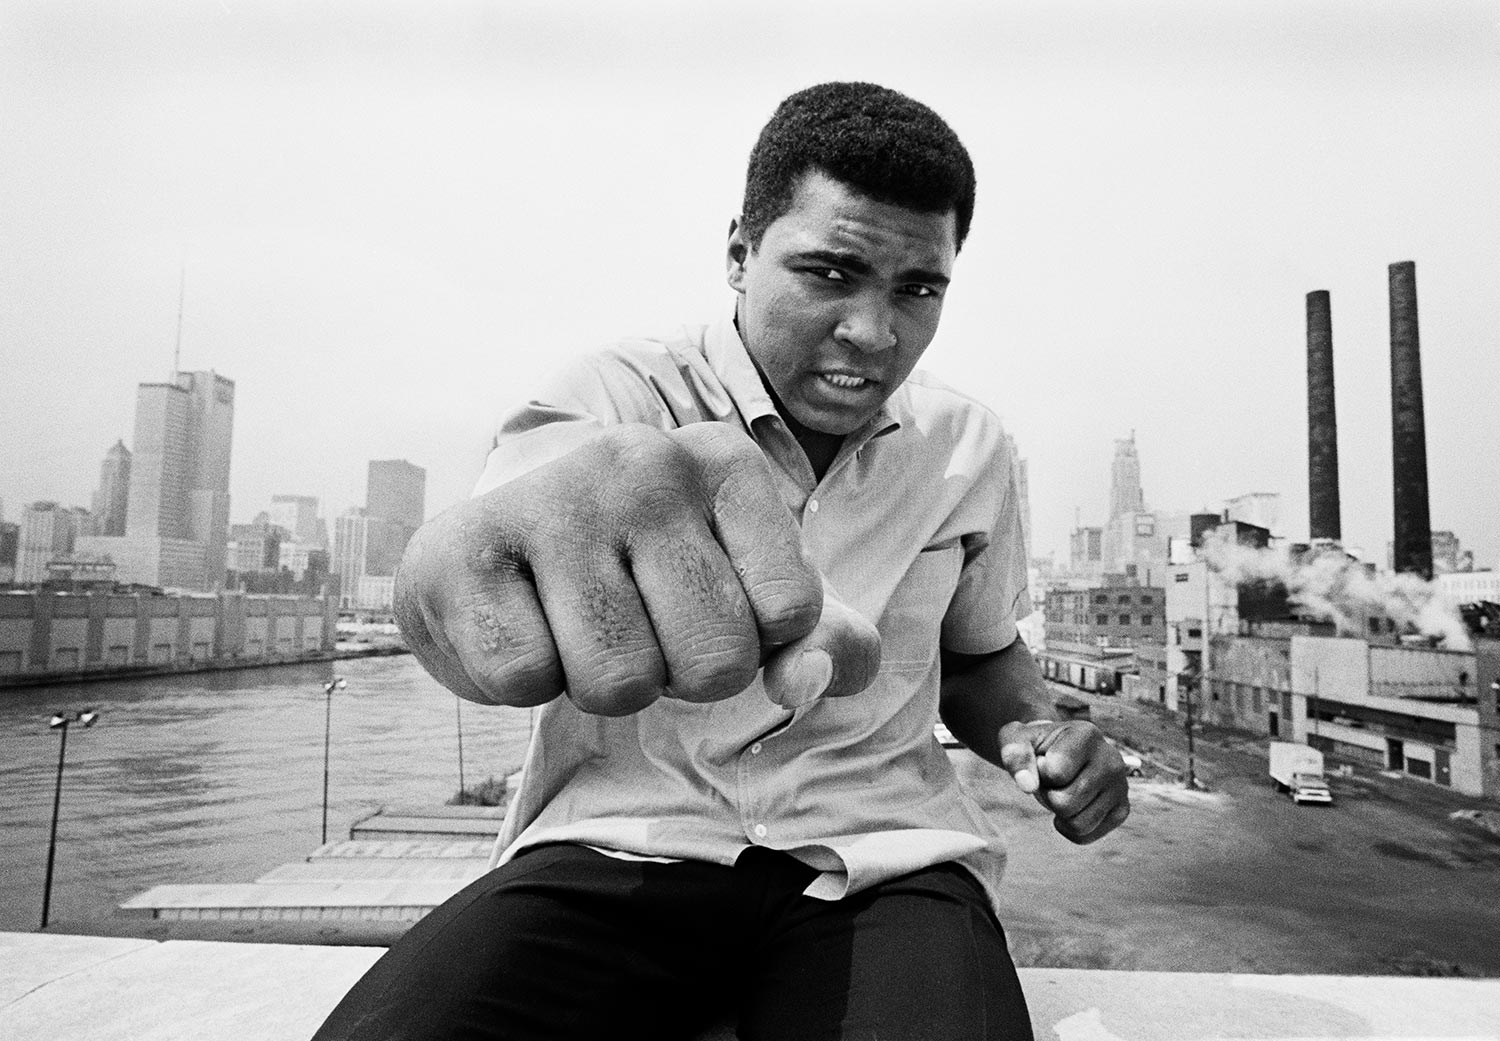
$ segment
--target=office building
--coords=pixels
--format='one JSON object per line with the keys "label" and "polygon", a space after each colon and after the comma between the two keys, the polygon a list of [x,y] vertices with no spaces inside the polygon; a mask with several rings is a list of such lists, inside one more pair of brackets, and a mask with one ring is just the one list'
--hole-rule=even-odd
{"label": "office building", "polygon": [[11,522],[0,521],[0,583],[10,583],[15,581],[16,566],[19,546],[19,525]]}
{"label": "office building", "polygon": [[403,460],[375,460],[368,463],[367,492],[365,510],[369,516],[397,522],[415,531],[425,520],[425,469]]}
{"label": "office building", "polygon": [[265,514],[261,514],[254,523],[231,525],[228,544],[228,568],[240,575],[274,572],[280,569],[281,546],[287,535],[285,529],[270,522]]}
{"label": "office building", "polygon": [[47,580],[49,563],[66,561],[71,555],[80,536],[89,534],[92,522],[89,512],[80,508],[64,508],[52,501],[39,501],[29,505],[22,512],[19,528],[14,581],[18,583],[38,583]]}
{"label": "office building", "polygon": [[[370,516],[365,510],[355,507],[335,519],[333,570],[339,577],[340,608],[388,612],[392,605],[393,577],[413,530],[405,525],[385,518]],[[370,579],[381,579],[386,581],[366,581]]]}
{"label": "office building", "polygon": [[270,523],[286,530],[291,540],[301,544],[307,549],[325,549],[327,544],[326,526],[318,513],[319,501],[317,497],[302,495],[278,494],[272,496],[269,517]]}
{"label": "office building", "polygon": [[133,454],[131,460],[124,535],[87,538],[79,552],[115,563],[119,581],[162,587],[205,591],[223,588],[227,561],[230,462],[234,400],[234,382],[210,371],[176,373],[168,383],[143,383],[138,387]]}
{"label": "office building", "polygon": [[1111,520],[1125,514],[1136,514],[1146,511],[1141,481],[1140,463],[1136,447],[1134,430],[1128,439],[1117,439],[1112,469],[1109,516]]}
{"label": "office building", "polygon": [[104,536],[120,536],[125,534],[132,454],[122,441],[118,441],[107,453],[101,467],[99,485],[92,499],[92,511],[96,520],[97,534]]}

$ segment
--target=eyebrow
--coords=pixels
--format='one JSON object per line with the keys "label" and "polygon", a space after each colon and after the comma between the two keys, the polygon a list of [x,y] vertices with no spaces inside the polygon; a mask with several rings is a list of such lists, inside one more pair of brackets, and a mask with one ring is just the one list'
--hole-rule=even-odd
{"label": "eyebrow", "polygon": [[[791,259],[795,263],[822,264],[846,269],[858,274],[871,274],[873,267],[856,253],[838,250],[809,250],[794,254]],[[950,284],[951,280],[949,276],[938,271],[921,268],[912,268],[899,273],[896,280],[903,282],[922,282],[942,286]]]}

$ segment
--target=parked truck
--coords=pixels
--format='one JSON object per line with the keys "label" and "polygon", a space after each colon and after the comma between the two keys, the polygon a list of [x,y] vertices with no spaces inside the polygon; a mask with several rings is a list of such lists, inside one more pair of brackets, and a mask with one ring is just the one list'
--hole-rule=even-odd
{"label": "parked truck", "polygon": [[1279,791],[1288,792],[1295,804],[1310,803],[1332,804],[1332,796],[1324,775],[1324,764],[1322,752],[1306,745],[1290,742],[1272,741],[1269,747],[1269,773],[1274,787]]}

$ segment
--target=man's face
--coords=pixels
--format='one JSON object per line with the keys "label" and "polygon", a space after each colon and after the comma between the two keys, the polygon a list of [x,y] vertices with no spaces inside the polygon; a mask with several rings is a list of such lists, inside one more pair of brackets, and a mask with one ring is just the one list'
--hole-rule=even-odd
{"label": "man's face", "polygon": [[740,294],[737,312],[740,332],[749,353],[787,412],[803,426],[827,434],[846,435],[866,423],[912,371],[936,332],[956,252],[955,213],[925,213],[870,200],[818,170],[804,176],[789,210],[766,228],[758,248],[751,250],[735,221],[729,237],[728,283]]}

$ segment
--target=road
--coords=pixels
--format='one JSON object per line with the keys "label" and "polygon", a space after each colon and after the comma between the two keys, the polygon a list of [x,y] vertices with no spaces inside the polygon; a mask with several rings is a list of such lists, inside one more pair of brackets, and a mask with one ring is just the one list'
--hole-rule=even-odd
{"label": "road", "polygon": [[[1500,902],[1493,897],[1500,882],[1500,838],[1468,821],[1449,818],[1455,810],[1498,808],[1422,782],[1363,771],[1331,778],[1334,806],[1297,806],[1273,790],[1266,774],[1265,741],[1240,732],[1209,728],[1195,734],[1197,777],[1205,790],[1188,791],[1173,773],[1131,779],[1132,815],[1125,825],[1099,843],[1075,847],[1053,832],[1048,814],[1000,772],[966,751],[952,752],[961,777],[1007,828],[1011,850],[1003,918],[1017,962],[1023,965],[1222,972],[1458,975],[1500,977]],[[1090,702],[1093,717],[1107,732],[1166,767],[1183,768],[1187,749],[1181,723],[1153,706],[1055,688]]]}

